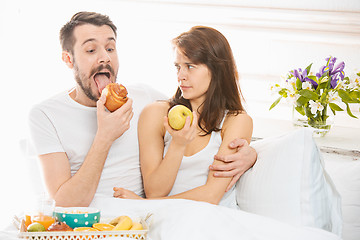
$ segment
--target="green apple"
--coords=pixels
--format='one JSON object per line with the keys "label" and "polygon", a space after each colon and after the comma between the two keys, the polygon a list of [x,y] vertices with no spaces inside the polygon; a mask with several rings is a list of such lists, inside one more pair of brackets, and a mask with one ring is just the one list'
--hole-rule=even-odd
{"label": "green apple", "polygon": [[186,120],[187,117],[190,116],[191,122],[192,124],[193,116],[193,115],[190,109],[183,105],[175,105],[169,110],[168,115],[168,121],[170,126],[175,130],[179,130],[183,128],[185,124]]}

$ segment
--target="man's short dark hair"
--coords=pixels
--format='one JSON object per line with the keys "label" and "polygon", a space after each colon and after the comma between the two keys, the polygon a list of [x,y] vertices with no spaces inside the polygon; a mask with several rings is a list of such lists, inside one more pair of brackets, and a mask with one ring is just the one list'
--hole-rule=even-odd
{"label": "man's short dark hair", "polygon": [[115,36],[117,36],[116,32],[117,28],[116,27],[113,23],[108,16],[94,12],[79,12],[74,15],[73,16],[69,22],[68,22],[61,28],[60,33],[60,40],[61,46],[63,51],[67,51],[73,54],[73,47],[75,43],[75,38],[73,33],[75,28],[82,25],[87,24],[91,24],[97,26],[101,26],[106,25],[110,27],[114,32]]}

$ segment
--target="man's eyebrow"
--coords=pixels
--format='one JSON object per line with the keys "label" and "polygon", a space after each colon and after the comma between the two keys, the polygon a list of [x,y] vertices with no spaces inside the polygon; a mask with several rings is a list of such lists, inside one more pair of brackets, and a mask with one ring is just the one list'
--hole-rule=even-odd
{"label": "man's eyebrow", "polygon": [[[86,40],[82,43],[82,46],[86,44],[88,42],[96,41],[96,39],[94,38],[90,38]],[[112,41],[116,42],[116,39],[113,37],[109,37],[108,40],[109,42]]]}
{"label": "man's eyebrow", "polygon": [[92,38],[85,40],[82,44],[82,46],[86,44],[87,42],[96,41],[94,38]]}
{"label": "man's eyebrow", "polygon": [[108,41],[112,41],[116,42],[116,39],[114,37],[110,37],[109,36]]}

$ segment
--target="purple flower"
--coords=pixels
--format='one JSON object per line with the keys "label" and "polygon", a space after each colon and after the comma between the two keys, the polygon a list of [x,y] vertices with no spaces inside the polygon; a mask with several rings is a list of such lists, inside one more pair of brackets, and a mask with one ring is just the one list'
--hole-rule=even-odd
{"label": "purple flower", "polygon": [[294,76],[294,77],[299,79],[301,82],[305,82],[306,81],[311,83],[315,90],[316,88],[317,90],[318,85],[319,84],[315,81],[307,77],[308,75],[306,68],[303,72],[301,68],[297,69],[299,70],[295,69],[292,71],[289,72]]}
{"label": "purple flower", "polygon": [[344,71],[343,71],[345,67],[345,63],[343,62],[341,62],[334,67],[336,60],[336,58],[335,57],[331,58],[332,57],[324,59],[329,63],[326,65],[321,67],[319,73],[316,74],[316,75],[319,79],[323,74],[328,72],[329,79],[330,78],[331,78],[330,82],[331,88],[335,88],[339,79],[343,80],[345,75]]}

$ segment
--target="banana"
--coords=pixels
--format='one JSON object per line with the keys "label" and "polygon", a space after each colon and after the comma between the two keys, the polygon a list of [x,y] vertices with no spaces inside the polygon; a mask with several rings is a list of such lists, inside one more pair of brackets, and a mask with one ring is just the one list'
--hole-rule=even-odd
{"label": "banana", "polygon": [[143,230],[143,227],[141,223],[137,222],[133,222],[133,224],[131,228],[129,229],[132,230]]}
{"label": "banana", "polygon": [[117,217],[111,220],[109,223],[110,224],[114,226],[116,226],[118,223],[121,217],[120,215],[119,217]]}
{"label": "banana", "polygon": [[132,219],[130,217],[126,216],[121,216],[120,215],[119,220],[117,224],[113,229],[114,230],[129,230],[133,225]]}

